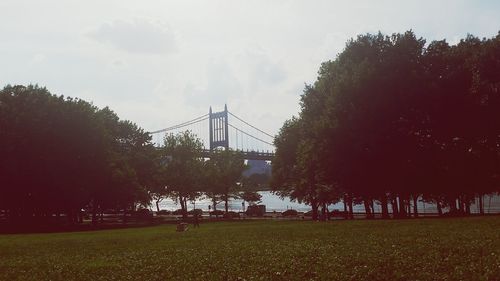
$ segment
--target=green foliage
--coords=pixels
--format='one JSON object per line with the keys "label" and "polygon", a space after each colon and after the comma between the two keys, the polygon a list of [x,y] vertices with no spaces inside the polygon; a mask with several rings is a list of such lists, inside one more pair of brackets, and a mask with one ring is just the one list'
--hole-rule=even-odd
{"label": "green foliage", "polygon": [[0,93],[0,191],[0,209],[7,210],[11,220],[63,213],[67,213],[71,221],[75,222],[77,213],[83,208],[90,208],[94,211],[107,208],[126,208],[136,203],[145,203],[149,201],[146,189],[149,185],[150,168],[152,164],[148,155],[153,149],[150,143],[150,136],[131,122],[121,120],[108,108],[100,109],[83,100],[52,95],[46,88],[31,86],[6,86]]}
{"label": "green foliage", "polygon": [[211,211],[209,214],[212,216],[220,216],[224,215],[224,212],[221,210],[214,210],[216,211]]}
{"label": "green foliage", "polygon": [[259,202],[261,201],[262,195],[257,192],[253,191],[244,191],[239,194],[239,198],[240,198],[245,201],[250,203]]}
{"label": "green foliage", "polygon": [[241,180],[241,189],[243,190],[264,191],[269,190],[269,186],[271,178],[270,174],[264,173],[255,173],[257,174],[252,174],[248,177],[244,176]]}
{"label": "green foliage", "polygon": [[196,214],[197,216],[201,216],[203,214],[203,210],[201,209],[193,209],[195,210],[191,210],[187,213],[190,215],[192,215]]}
{"label": "green foliage", "polygon": [[223,218],[230,219],[236,218],[240,218],[240,214],[236,212],[232,211],[229,211],[224,213]]}
{"label": "green foliage", "polygon": [[282,211],[282,216],[287,217],[287,216],[291,216],[293,217],[298,215],[298,212],[297,211],[292,209],[289,209],[287,210],[283,212]]}
{"label": "green foliage", "polygon": [[[231,150],[216,150],[210,155],[210,159],[206,161],[204,168],[205,170],[205,186],[206,194],[215,202],[219,200],[225,202],[225,211],[228,212],[228,202],[229,198],[234,196],[233,194],[237,189],[237,185],[241,183],[242,174],[246,167],[244,160],[243,154],[239,152]],[[215,209],[215,204],[214,205],[214,211]]]}
{"label": "green foliage", "polygon": [[170,195],[180,203],[184,218],[187,216],[187,201],[192,200],[200,196],[201,187],[203,176],[203,171],[204,161],[201,157],[201,153],[203,149],[203,144],[192,132],[187,131],[176,135],[170,134],[165,136],[164,143],[160,150],[161,160],[163,164],[161,173],[162,185],[165,186]]}
{"label": "green foliage", "polygon": [[405,216],[410,199],[424,196],[451,208],[458,202],[461,209],[467,209],[476,196],[498,191],[500,152],[500,122],[497,117],[500,107],[500,34],[493,38],[481,40],[470,35],[452,47],[445,41],[433,41],[426,47],[426,41],[410,31],[385,37],[382,33],[361,35],[350,41],[336,59],[322,64],[315,84],[306,86],[302,96],[300,115],[286,122],[275,140],[276,154],[273,164],[272,188],[280,194],[310,204],[315,212],[316,206],[343,199],[350,205],[353,201],[364,202],[368,214],[372,200],[380,201],[386,217],[388,201],[399,201],[393,212]]}
{"label": "green foliage", "polygon": [[339,221],[328,223],[285,221],[254,221],[243,223],[208,223],[182,233],[176,233],[174,225],[117,230],[48,234],[20,235],[0,235],[0,280],[269,280],[495,280],[500,274],[500,241],[498,234],[500,223],[498,216],[482,218],[402,220],[398,221]]}
{"label": "green foliage", "polygon": [[157,212],[157,215],[169,215],[173,212],[166,210],[161,210]]}

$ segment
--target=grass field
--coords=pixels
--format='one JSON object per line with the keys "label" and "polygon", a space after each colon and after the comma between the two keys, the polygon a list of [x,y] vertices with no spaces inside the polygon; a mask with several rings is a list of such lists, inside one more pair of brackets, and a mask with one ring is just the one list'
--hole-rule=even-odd
{"label": "grass field", "polygon": [[188,232],[176,233],[174,225],[102,231],[44,234],[0,235],[0,280],[7,280],[500,280],[500,216],[477,218],[402,220],[386,221],[339,221],[324,223],[305,221],[273,221],[227,222],[203,224],[197,229],[190,228]]}

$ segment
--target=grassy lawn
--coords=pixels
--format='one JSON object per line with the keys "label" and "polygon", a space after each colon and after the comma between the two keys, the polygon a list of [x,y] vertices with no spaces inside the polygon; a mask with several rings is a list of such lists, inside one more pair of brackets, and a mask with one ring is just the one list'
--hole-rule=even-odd
{"label": "grassy lawn", "polygon": [[305,221],[261,221],[203,224],[197,229],[190,228],[186,233],[176,233],[174,225],[102,231],[44,234],[0,235],[0,280],[228,280],[500,280],[500,216],[483,218],[432,219],[385,221],[339,221],[324,223]]}

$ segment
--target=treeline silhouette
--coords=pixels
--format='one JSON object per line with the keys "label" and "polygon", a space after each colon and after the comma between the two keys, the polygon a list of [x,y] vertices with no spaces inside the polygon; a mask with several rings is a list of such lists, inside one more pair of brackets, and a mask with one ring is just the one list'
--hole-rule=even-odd
{"label": "treeline silhouette", "polygon": [[214,151],[208,159],[202,158],[203,144],[197,137],[188,131],[174,135],[166,135],[161,147],[154,147],[149,134],[130,121],[120,120],[116,114],[107,107],[100,109],[84,100],[52,95],[47,89],[36,86],[8,86],[0,91],[0,218],[6,218],[9,226],[77,224],[82,222],[85,216],[90,216],[93,223],[101,222],[105,212],[121,215],[123,223],[133,214],[140,216],[149,213],[145,209],[154,201],[159,212],[159,202],[167,197],[175,199],[180,205],[183,218],[187,218],[189,201],[204,196],[210,198],[214,205],[214,212],[218,203],[225,202],[225,211],[228,212],[228,202],[230,198],[241,195],[241,189],[262,184],[253,178],[242,178],[242,173],[246,168],[242,154],[234,151]]}
{"label": "treeline silhouette", "polygon": [[471,203],[479,200],[479,213],[484,213],[482,195],[500,191],[500,33],[494,38],[482,39],[469,35],[453,46],[444,40],[427,43],[424,39],[416,37],[412,30],[402,34],[384,35],[380,33],[361,35],[347,43],[345,48],[334,60],[323,63],[319,70],[316,82],[306,86],[300,102],[301,112],[298,116],[286,121],[275,140],[276,156],[273,162],[273,187],[280,194],[310,204],[313,210],[313,217],[317,219],[319,210],[325,210],[328,204],[343,201],[351,218],[354,204],[363,204],[368,217],[373,217],[375,203],[380,204],[382,216],[388,218],[391,213],[396,217],[418,216],[417,200],[435,203],[440,215],[445,208],[451,214],[470,214]]}
{"label": "treeline silhouette", "polygon": [[82,100],[52,95],[44,88],[36,86],[6,86],[0,93],[0,210],[5,212],[11,222],[28,222],[49,220],[53,215],[58,216],[64,214],[70,222],[82,222],[82,208],[88,208],[95,220],[97,215],[106,208],[125,208],[136,202],[146,203],[148,199],[145,187],[150,185],[153,162],[153,147],[149,142],[150,136],[130,121],[122,121],[108,108],[99,109],[91,104]]}

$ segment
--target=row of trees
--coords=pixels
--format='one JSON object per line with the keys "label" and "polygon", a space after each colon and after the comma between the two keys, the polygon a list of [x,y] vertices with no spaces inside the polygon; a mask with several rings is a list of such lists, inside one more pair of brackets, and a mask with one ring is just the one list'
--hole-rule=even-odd
{"label": "row of trees", "polygon": [[[319,207],[343,200],[352,214],[352,203],[364,203],[367,215],[372,216],[374,202],[380,203],[383,217],[389,217],[389,205],[394,216],[406,216],[411,212],[418,216],[417,199],[436,203],[439,213],[445,206],[452,212],[470,213],[471,202],[485,194],[499,191],[500,159],[500,33],[492,39],[479,39],[470,35],[453,46],[442,40],[429,43],[409,31],[403,34],[384,35],[380,33],[363,35],[349,41],[336,59],[322,64],[315,84],[306,86],[302,96],[300,115],[285,122],[274,142],[277,148],[273,169],[273,186],[278,193],[311,205],[316,219]],[[408,207],[413,199],[413,211]],[[480,202],[480,212],[484,211]]]}
{"label": "row of trees", "polygon": [[188,202],[204,196],[210,198],[213,203],[213,210],[217,211],[217,204],[224,201],[225,211],[228,212],[229,202],[230,198],[240,195],[238,191],[243,188],[242,183],[247,181],[242,181],[242,174],[246,167],[244,159],[241,153],[230,150],[214,150],[208,159],[201,158],[204,147],[202,142],[194,135],[191,132],[187,131],[176,135],[171,134],[166,136],[163,144],[158,151],[158,161],[155,161],[160,164],[157,170],[156,183],[150,193],[157,202],[157,209],[159,210],[158,204],[163,198],[168,197],[174,198],[180,205],[184,218],[187,216]]}
{"label": "row of trees", "polygon": [[134,201],[146,203],[147,199],[144,187],[149,185],[150,168],[148,158],[152,151],[148,145],[149,135],[129,121],[121,121],[109,108],[99,109],[83,100],[51,95],[46,89],[35,86],[7,86],[0,93],[0,209],[5,210],[11,219],[25,218],[45,218],[55,214],[65,213],[71,221],[80,221],[79,211],[84,207],[92,209],[94,220],[99,209],[117,206],[124,208]]}
{"label": "row of trees", "polygon": [[0,93],[0,212],[4,213],[13,221],[42,221],[63,214],[72,222],[82,222],[81,209],[89,210],[95,222],[99,214],[108,209],[130,211],[140,205],[148,206],[153,198],[158,202],[167,196],[173,197],[179,202],[184,214],[187,214],[187,201],[203,195],[210,196],[215,204],[222,200],[227,202],[234,193],[240,183],[245,164],[241,155],[232,151],[217,151],[208,159],[201,158],[202,142],[189,132],[166,136],[162,148],[154,148],[149,134],[131,122],[120,120],[117,115],[108,108],[100,109],[82,100],[52,95],[44,88],[36,86],[6,86]]}

